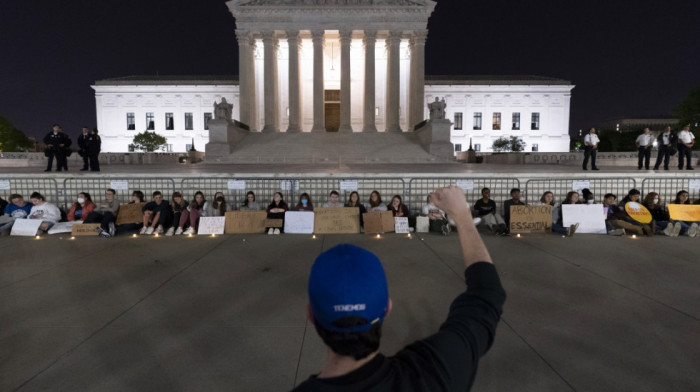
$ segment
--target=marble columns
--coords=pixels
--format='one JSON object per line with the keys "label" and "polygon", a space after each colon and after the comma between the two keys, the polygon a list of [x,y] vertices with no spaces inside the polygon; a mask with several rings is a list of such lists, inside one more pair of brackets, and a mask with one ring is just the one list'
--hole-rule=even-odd
{"label": "marble columns", "polygon": [[424,120],[425,106],[424,98],[425,96],[425,45],[428,31],[414,31],[410,41],[410,48],[411,52],[410,65],[409,100],[408,125],[409,131],[413,131],[415,126]]}
{"label": "marble columns", "polygon": [[324,30],[312,30],[313,54],[313,126],[311,132],[325,132],[324,109],[324,93],[325,95],[324,86],[323,53],[324,41]]}
{"label": "marble columns", "polygon": [[340,112],[340,121],[339,132],[344,133],[352,133],[353,131],[351,124],[351,66],[350,55],[352,30],[340,30],[341,56],[341,84],[340,99],[341,103]]}
{"label": "marble columns", "polygon": [[273,133],[279,131],[277,124],[277,105],[278,101],[277,96],[277,52],[278,46],[275,31],[263,32],[264,58],[264,126],[261,132],[266,133]]}
{"label": "marble columns", "polygon": [[289,49],[289,126],[287,130],[288,133],[300,133],[301,129],[300,125],[301,111],[300,75],[299,60],[299,55],[301,42],[298,31],[287,31],[287,38]]}
{"label": "marble columns", "polygon": [[252,127],[251,120],[251,107],[252,101],[250,95],[251,85],[253,84],[251,80],[248,76],[250,72],[249,69],[250,62],[249,58],[253,55],[250,44],[250,35],[248,31],[237,30],[236,33],[239,50],[239,89],[240,93],[239,104],[239,117],[241,122]]}
{"label": "marble columns", "polygon": [[362,132],[377,132],[375,121],[376,117],[375,112],[375,106],[376,76],[375,65],[376,61],[375,56],[376,31],[365,30],[364,33],[365,66],[364,85],[364,108],[363,113],[364,115]]}
{"label": "marble columns", "polygon": [[388,57],[387,66],[386,107],[386,132],[397,133],[402,132],[399,121],[400,93],[400,52],[401,32],[392,30],[386,40],[386,45]]}

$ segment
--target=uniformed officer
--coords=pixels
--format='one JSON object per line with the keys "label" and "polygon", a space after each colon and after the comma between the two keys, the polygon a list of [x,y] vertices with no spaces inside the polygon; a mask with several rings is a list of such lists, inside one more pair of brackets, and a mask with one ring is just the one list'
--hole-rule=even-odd
{"label": "uniformed officer", "polygon": [[692,148],[694,145],[694,141],[695,137],[690,131],[690,125],[683,126],[683,130],[678,134],[678,166],[679,170],[683,170],[684,166],[684,157],[687,161],[686,168],[688,170],[694,170],[691,164],[692,156]]}
{"label": "uniformed officer", "polygon": [[643,134],[639,135],[636,141],[636,145],[638,149],[638,170],[641,170],[643,166],[643,162],[646,170],[649,170],[652,147],[653,147],[653,137],[650,133],[650,129],[645,127]]}
{"label": "uniformed officer", "polygon": [[51,132],[46,135],[43,141],[46,145],[46,156],[49,158],[46,172],[51,172],[54,156],[56,159],[58,173],[63,170],[68,171],[66,153],[71,144],[70,138],[62,132],[62,128],[58,124],[54,124]]}
{"label": "uniformed officer", "polygon": [[658,151],[657,158],[654,168],[654,170],[658,170],[663,159],[664,166],[664,170],[669,170],[669,164],[671,153],[673,147],[676,143],[677,139],[676,135],[671,132],[671,127],[667,126],[664,131],[657,138]]}
{"label": "uniformed officer", "polygon": [[591,128],[589,132],[584,139],[584,153],[583,170],[587,170],[589,158],[591,159],[591,170],[599,170],[596,165],[596,157],[597,153],[598,145],[600,141],[596,133],[595,128]]}
{"label": "uniformed officer", "polygon": [[83,160],[83,167],[80,171],[87,171],[89,166],[88,155],[87,146],[88,148],[88,140],[90,136],[89,128],[85,125],[82,129],[82,133],[78,136],[77,141],[79,148],[79,154]]}

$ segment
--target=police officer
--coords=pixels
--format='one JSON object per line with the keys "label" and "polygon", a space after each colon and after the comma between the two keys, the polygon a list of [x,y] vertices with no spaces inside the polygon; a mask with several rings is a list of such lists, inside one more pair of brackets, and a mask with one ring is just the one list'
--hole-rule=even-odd
{"label": "police officer", "polygon": [[667,126],[664,131],[657,138],[658,151],[657,158],[654,168],[654,170],[658,170],[663,159],[664,166],[664,170],[669,170],[669,163],[672,152],[673,147],[676,143],[677,139],[676,135],[671,132],[671,127]]}
{"label": "police officer", "polygon": [[47,134],[43,140],[47,147],[45,154],[49,158],[46,172],[51,172],[54,156],[56,159],[58,173],[64,169],[68,172],[66,153],[71,144],[70,138],[62,132],[62,128],[58,124],[54,124],[51,132]]}
{"label": "police officer", "polygon": [[85,125],[82,129],[82,133],[78,136],[77,141],[79,148],[79,155],[82,157],[84,164],[82,169],[79,170],[84,171],[88,170],[88,139],[90,136],[89,128]]}
{"label": "police officer", "polygon": [[687,160],[686,167],[687,170],[694,170],[691,164],[692,158],[692,149],[694,145],[694,141],[695,137],[690,131],[690,125],[685,125],[678,135],[678,166],[679,170],[683,170],[684,162],[684,158]]}
{"label": "police officer", "polygon": [[646,170],[649,170],[651,154],[653,143],[653,137],[650,133],[650,129],[645,127],[643,134],[639,135],[635,142],[638,149],[638,170],[642,170],[643,162]]}
{"label": "police officer", "polygon": [[584,138],[584,153],[583,170],[587,170],[589,158],[591,159],[591,166],[592,170],[599,170],[596,165],[596,157],[597,153],[598,145],[600,141],[598,137],[595,132],[596,132],[595,128],[591,128],[588,133]]}
{"label": "police officer", "polygon": [[99,162],[98,157],[101,150],[101,139],[98,133],[98,129],[94,127],[87,140],[86,149],[86,155],[89,159],[90,171],[100,171]]}

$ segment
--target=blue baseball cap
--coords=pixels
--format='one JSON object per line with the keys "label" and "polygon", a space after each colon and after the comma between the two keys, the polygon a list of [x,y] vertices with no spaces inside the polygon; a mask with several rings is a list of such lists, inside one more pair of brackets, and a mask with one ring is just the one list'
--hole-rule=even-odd
{"label": "blue baseball cap", "polygon": [[[389,298],[386,277],[383,267],[379,259],[372,253],[359,247],[348,244],[340,244],[319,255],[315,261],[310,273],[308,289],[311,309],[315,320],[320,326],[329,331],[340,332],[360,332],[369,330],[372,325],[383,320],[387,311]],[[333,324],[337,320],[348,316],[357,316],[365,319],[367,323],[346,328]]]}

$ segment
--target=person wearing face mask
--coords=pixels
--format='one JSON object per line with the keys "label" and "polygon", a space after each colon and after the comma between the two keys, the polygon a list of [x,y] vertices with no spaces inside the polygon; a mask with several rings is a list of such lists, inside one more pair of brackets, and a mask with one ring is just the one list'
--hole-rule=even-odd
{"label": "person wearing face mask", "polygon": [[242,205],[240,209],[243,210],[260,210],[262,209],[260,205],[256,200],[256,197],[253,191],[248,191],[246,195],[246,199]]}
{"label": "person wearing face mask", "polygon": [[82,192],[78,194],[77,201],[73,203],[67,215],[67,219],[70,223],[70,221],[84,221],[88,216],[96,207],[91,198],[90,194],[86,192]]}
{"label": "person wearing face mask", "polygon": [[221,216],[225,216],[225,213],[231,211],[231,207],[227,203],[224,196],[223,192],[216,192],[214,196],[214,201],[210,204],[205,216],[214,217]]}
{"label": "person wearing face mask", "polygon": [[312,202],[308,193],[302,193],[300,196],[299,201],[295,207],[294,207],[293,211],[313,211],[314,207]]}
{"label": "person wearing face mask", "polygon": [[582,191],[583,200],[580,202],[583,204],[594,204],[594,195],[588,188],[584,188]]}
{"label": "person wearing face mask", "polygon": [[652,216],[652,228],[654,228],[658,234],[662,233],[671,237],[676,237],[680,234],[682,227],[681,222],[675,222],[671,220],[669,214],[666,210],[660,203],[660,198],[658,193],[654,192],[650,192],[644,199],[642,204],[648,209]]}

